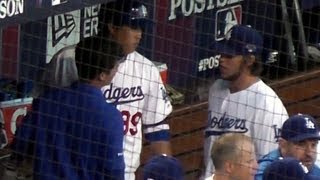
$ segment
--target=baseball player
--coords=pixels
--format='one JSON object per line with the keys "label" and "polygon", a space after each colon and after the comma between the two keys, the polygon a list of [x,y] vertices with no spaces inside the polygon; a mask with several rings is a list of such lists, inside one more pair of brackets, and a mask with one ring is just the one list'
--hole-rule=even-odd
{"label": "baseball player", "polygon": [[171,153],[169,142],[169,125],[163,120],[172,112],[172,107],[167,97],[166,91],[157,68],[151,61],[136,51],[135,51],[142,37],[142,31],[144,27],[151,23],[148,19],[148,11],[147,6],[136,1],[126,0],[119,0],[101,6],[99,16],[99,35],[103,37],[109,37],[116,40],[124,49],[128,55],[126,61],[120,65],[116,74],[111,84],[102,88],[105,97],[108,102],[114,103],[121,112],[124,122],[124,154],[126,167],[125,172],[126,180],[131,180],[135,179],[135,172],[139,166],[140,162],[140,155],[142,147],[142,133],[151,144],[154,154],[165,154],[170,155]]}
{"label": "baseball player", "polygon": [[287,118],[287,112],[281,101],[274,91],[268,86],[258,77],[261,71],[261,66],[260,57],[263,43],[261,35],[255,30],[247,26],[241,25],[235,25],[230,30],[223,41],[214,43],[214,48],[217,53],[221,55],[219,62],[219,68],[221,76],[211,87],[209,93],[208,123],[205,130],[204,157],[205,171],[201,178],[209,177],[214,173],[214,168],[210,156],[212,147],[214,142],[220,135],[231,132],[238,133],[243,133],[253,138],[257,149],[256,153],[258,157],[268,152],[277,146],[276,141],[278,129]]}

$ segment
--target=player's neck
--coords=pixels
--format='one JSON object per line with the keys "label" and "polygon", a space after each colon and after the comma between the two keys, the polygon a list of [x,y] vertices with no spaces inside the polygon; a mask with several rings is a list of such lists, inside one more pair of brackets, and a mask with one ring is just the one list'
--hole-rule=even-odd
{"label": "player's neck", "polygon": [[246,89],[259,80],[260,79],[256,76],[243,74],[241,75],[235,80],[234,81],[230,81],[230,84],[229,89],[231,93],[235,93],[243,90]]}

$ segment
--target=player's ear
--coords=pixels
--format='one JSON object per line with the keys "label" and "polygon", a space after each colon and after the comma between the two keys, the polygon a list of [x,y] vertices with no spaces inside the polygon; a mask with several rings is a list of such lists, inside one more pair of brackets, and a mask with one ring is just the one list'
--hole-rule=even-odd
{"label": "player's ear", "polygon": [[244,57],[247,65],[249,66],[253,65],[256,60],[255,56],[253,55],[248,55]]}
{"label": "player's ear", "polygon": [[234,167],[234,163],[231,161],[229,160],[225,162],[224,166],[225,172],[228,172],[226,173],[231,174],[233,171]]}
{"label": "player's ear", "polygon": [[106,72],[101,72],[98,76],[98,80],[101,81],[105,81],[108,75]]}
{"label": "player's ear", "polygon": [[283,157],[286,153],[287,155],[288,150],[289,142],[286,140],[280,137],[278,141],[280,142],[278,142],[280,151]]}

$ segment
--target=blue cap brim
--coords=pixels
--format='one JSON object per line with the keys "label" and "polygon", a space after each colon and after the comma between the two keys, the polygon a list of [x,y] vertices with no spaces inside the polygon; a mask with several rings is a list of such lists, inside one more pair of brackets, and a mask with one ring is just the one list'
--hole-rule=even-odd
{"label": "blue cap brim", "polygon": [[288,139],[288,141],[295,142],[303,141],[304,140],[309,139],[313,139],[320,140],[320,135],[314,134],[302,134],[304,135],[300,135],[296,137]]}
{"label": "blue cap brim", "polygon": [[233,56],[242,54],[242,53],[236,50],[234,46],[227,42],[228,41],[222,40],[224,41],[215,42],[212,46],[213,51],[218,54],[232,55]]}

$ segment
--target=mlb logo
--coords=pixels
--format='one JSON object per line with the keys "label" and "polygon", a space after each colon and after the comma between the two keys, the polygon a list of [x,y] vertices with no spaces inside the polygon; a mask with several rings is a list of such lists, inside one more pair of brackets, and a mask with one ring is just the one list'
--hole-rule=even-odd
{"label": "mlb logo", "polygon": [[68,2],[68,0],[52,0],[52,6],[54,6],[62,4]]}
{"label": "mlb logo", "polygon": [[237,24],[241,24],[242,18],[242,9],[241,5],[235,5],[237,6],[233,6],[219,10],[216,12],[215,29],[215,40],[218,41],[223,40],[231,28],[233,26]]}

